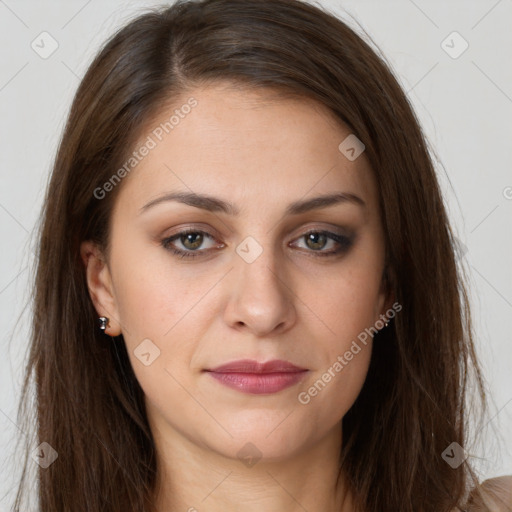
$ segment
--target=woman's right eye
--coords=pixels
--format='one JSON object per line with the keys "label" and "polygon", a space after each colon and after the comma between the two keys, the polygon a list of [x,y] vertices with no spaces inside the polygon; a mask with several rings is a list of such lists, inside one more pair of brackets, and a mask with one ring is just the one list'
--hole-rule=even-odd
{"label": "woman's right eye", "polygon": [[[169,250],[180,258],[193,258],[201,255],[208,251],[205,250],[198,250],[203,244],[206,237],[214,240],[213,236],[206,232],[201,230],[197,230],[187,229],[162,240],[161,244],[165,249]],[[180,243],[183,248],[179,248],[174,245],[176,241]]]}

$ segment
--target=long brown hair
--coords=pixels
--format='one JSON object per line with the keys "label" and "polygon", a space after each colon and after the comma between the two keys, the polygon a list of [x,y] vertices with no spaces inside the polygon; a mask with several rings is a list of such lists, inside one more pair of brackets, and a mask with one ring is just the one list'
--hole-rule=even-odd
{"label": "long brown hair", "polygon": [[[473,333],[463,274],[456,261],[456,242],[450,227],[429,148],[408,99],[379,52],[342,21],[318,7],[299,1],[277,0],[206,0],[182,2],[141,15],[112,36],[91,64],[76,93],[54,165],[43,209],[35,283],[31,346],[23,390],[24,401],[33,380],[36,388],[38,443],[46,442],[58,452],[57,462],[39,472],[38,506],[44,512],[91,511],[119,512],[151,510],[157,469],[154,444],[143,404],[143,394],[130,365],[122,338],[110,344],[96,326],[97,315],[89,296],[79,250],[82,240],[93,240],[108,249],[110,213],[122,183],[100,200],[93,193],[113,176],[133,149],[142,129],[163,106],[198,85],[224,79],[249,88],[266,88],[313,99],[328,107],[363,142],[378,185],[387,256],[386,278],[403,309],[375,340],[368,376],[359,397],[343,419],[343,446],[339,461],[357,497],[359,509],[368,512],[448,511],[462,505],[468,494],[472,472],[468,460],[455,469],[441,456],[451,443],[466,446],[468,378],[476,383],[476,397],[485,403],[484,389],[473,346]],[[25,470],[15,505],[20,509],[28,476]]]}

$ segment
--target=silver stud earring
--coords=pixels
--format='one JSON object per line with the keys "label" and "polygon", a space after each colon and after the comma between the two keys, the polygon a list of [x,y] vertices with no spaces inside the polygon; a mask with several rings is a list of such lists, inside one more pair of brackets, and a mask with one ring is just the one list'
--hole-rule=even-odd
{"label": "silver stud earring", "polygon": [[109,322],[109,318],[107,317],[102,317],[99,317],[98,321],[100,330],[105,331],[107,327]]}

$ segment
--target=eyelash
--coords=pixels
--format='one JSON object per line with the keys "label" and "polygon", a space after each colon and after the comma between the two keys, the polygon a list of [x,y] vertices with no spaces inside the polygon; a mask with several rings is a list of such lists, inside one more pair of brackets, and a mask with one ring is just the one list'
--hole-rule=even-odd
{"label": "eyelash", "polygon": [[[312,234],[324,235],[337,243],[340,247],[337,249],[329,251],[321,251],[307,250],[319,257],[330,257],[338,255],[349,250],[352,245],[353,241],[352,237],[348,237],[327,231],[319,230],[310,230],[299,237],[298,240]],[[205,235],[210,238],[215,239],[212,235],[204,231],[196,229],[186,229],[162,240],[161,245],[167,250],[171,252],[180,258],[194,258],[205,254],[205,250],[193,250],[184,251],[171,245],[173,241],[182,237],[188,234],[200,234]]]}

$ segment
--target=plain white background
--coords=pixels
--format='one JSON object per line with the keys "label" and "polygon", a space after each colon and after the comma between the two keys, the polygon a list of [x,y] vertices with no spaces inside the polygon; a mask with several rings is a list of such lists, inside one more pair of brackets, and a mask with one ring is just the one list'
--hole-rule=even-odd
{"label": "plain white background", "polygon": [[[382,1],[372,0],[328,1],[319,3],[337,13],[358,31],[363,27],[382,50],[408,94],[428,138],[440,158],[439,175],[448,210],[461,245],[461,262],[469,272],[478,352],[491,395],[491,409],[485,427],[487,447],[469,450],[485,478],[512,473],[512,336],[510,326],[512,315],[512,66],[512,0],[435,1],[413,0]],[[117,0],[62,1],[0,0],[0,131],[0,240],[0,351],[0,511],[8,510],[17,461],[12,453],[15,437],[24,435],[16,425],[16,410],[29,327],[30,309],[20,316],[29,296],[34,243],[32,231],[39,216],[44,190],[69,106],[79,81],[100,45],[114,30],[155,2]],[[45,52],[51,49],[52,40],[41,32],[47,32],[59,47],[45,59],[30,47],[45,38]]]}

